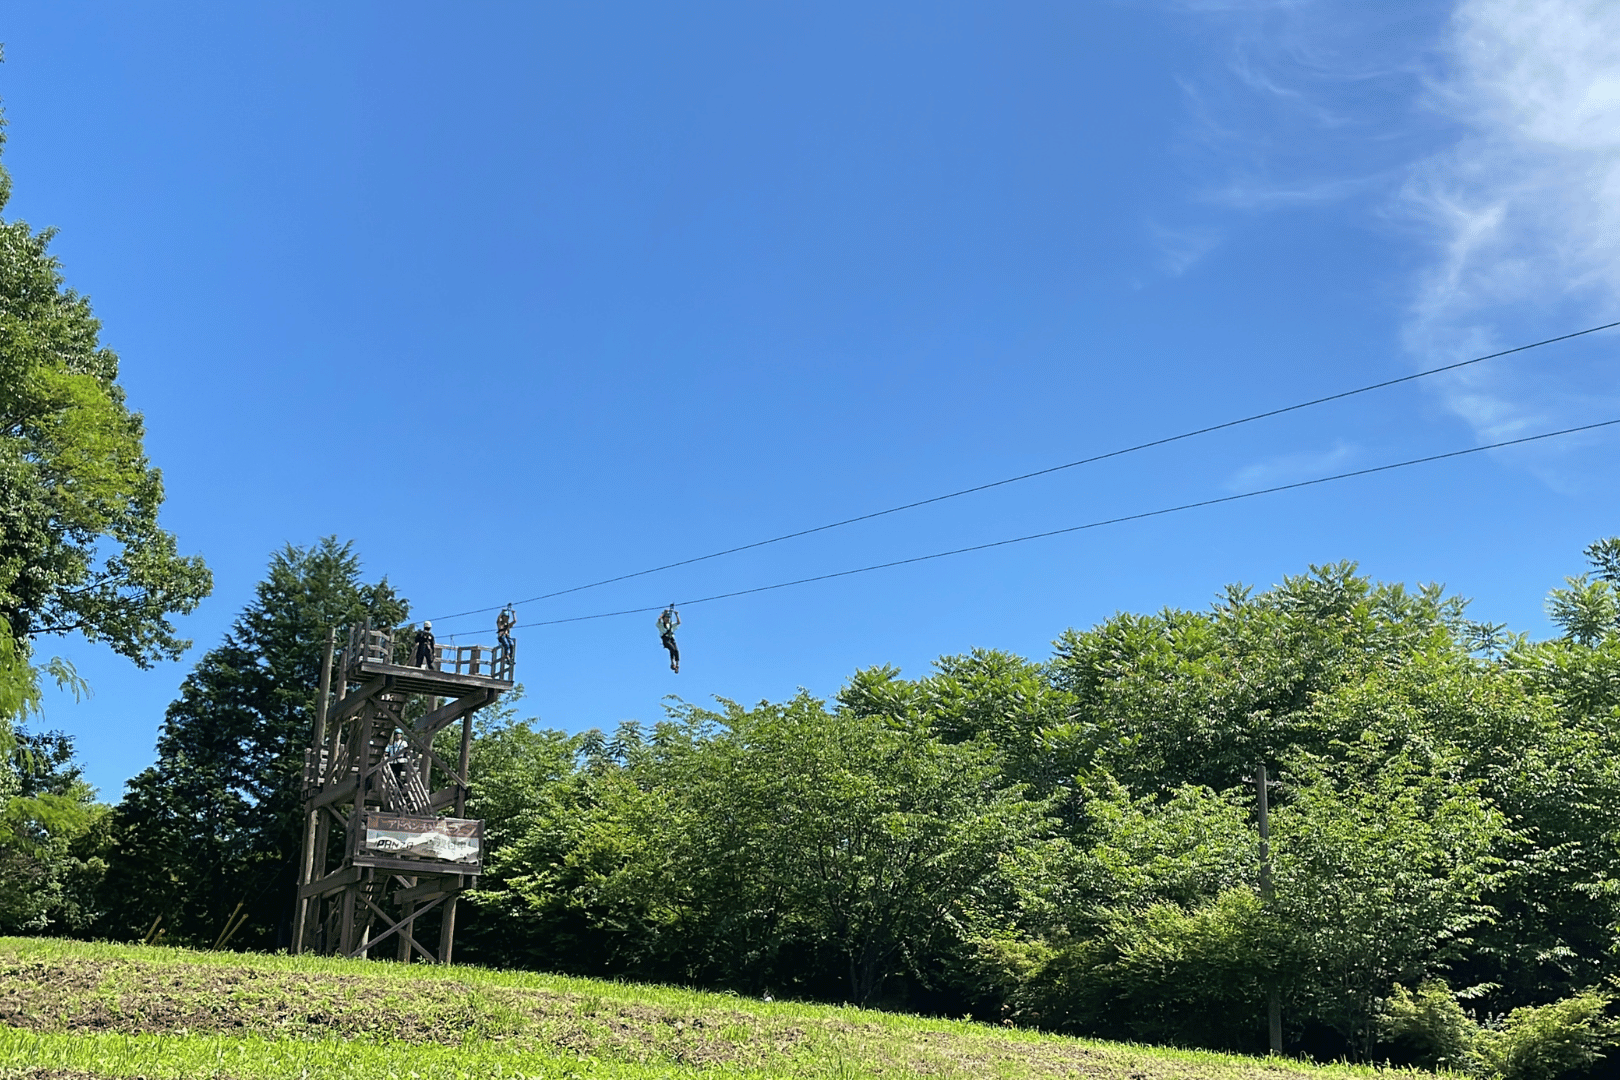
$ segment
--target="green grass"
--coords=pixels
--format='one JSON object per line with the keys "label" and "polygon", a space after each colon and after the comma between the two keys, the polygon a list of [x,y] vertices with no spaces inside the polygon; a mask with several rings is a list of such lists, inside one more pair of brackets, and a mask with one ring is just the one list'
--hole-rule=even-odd
{"label": "green grass", "polygon": [[0,938],[0,1079],[102,1078],[276,1080],[299,1078],[563,1078],[629,1080],[657,1077],[861,1080],[1084,1077],[1093,1080],[1334,1080],[1367,1077],[1374,1071],[1088,1041],[984,1025],[854,1009],[763,1001],[663,987],[603,982],[522,972],[81,943],[49,939]]}

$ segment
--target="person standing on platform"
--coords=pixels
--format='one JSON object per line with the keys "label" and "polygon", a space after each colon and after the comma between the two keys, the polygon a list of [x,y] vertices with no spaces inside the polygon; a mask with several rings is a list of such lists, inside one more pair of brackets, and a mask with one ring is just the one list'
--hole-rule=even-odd
{"label": "person standing on platform", "polygon": [[428,620],[416,634],[413,661],[415,667],[437,669],[436,654],[436,643],[432,630],[432,623]]}

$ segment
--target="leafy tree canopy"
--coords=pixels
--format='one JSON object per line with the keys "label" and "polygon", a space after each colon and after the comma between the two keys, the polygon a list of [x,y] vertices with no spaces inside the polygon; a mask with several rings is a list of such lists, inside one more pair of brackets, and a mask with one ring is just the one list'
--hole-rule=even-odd
{"label": "leafy tree canopy", "polygon": [[[704,709],[676,703],[661,722],[569,735],[497,710],[475,729],[470,813],[486,819],[486,871],[463,917],[463,956],[481,961],[974,1015],[1094,1035],[1263,1051],[1268,994],[1278,993],[1288,1050],[1459,1068],[1483,1080],[1544,1080],[1592,1065],[1620,1036],[1609,1016],[1620,963],[1620,627],[1596,617],[1540,643],[1467,619],[1465,602],[1439,588],[1378,584],[1342,562],[1314,568],[1264,591],[1231,587],[1207,610],[1119,616],[1061,637],[1046,663],[987,649],[940,659],[918,679],[881,665],[856,672],[832,705],[803,692],[786,702]],[[348,548],[328,542],[278,553],[257,600],[193,674],[170,712],[157,763],[118,809],[112,894],[133,899],[115,934],[138,935],[159,909],[190,939],[208,938],[239,900],[252,909],[248,942],[268,946],[290,906],[296,813],[291,799],[325,625],[366,614],[389,622],[405,614],[385,585],[363,586]],[[1553,611],[1593,612],[1619,540],[1589,548],[1592,573],[1552,593]],[[1254,779],[1260,763],[1271,776],[1269,871],[1263,878]]]}
{"label": "leafy tree canopy", "polygon": [[11,751],[0,763],[0,933],[36,932],[49,927],[77,931],[89,926],[95,914],[94,891],[106,866],[98,853],[109,807],[94,801],[94,792],[75,763],[71,738],[60,732],[23,732],[15,737]]}
{"label": "leafy tree canopy", "polygon": [[[142,417],[128,409],[118,378],[118,359],[98,341],[100,328],[87,299],[67,287],[59,263],[49,253],[52,230],[34,231],[25,222],[0,219],[0,931],[83,925],[92,915],[86,899],[101,863],[82,848],[102,825],[106,813],[72,765],[71,741],[66,736],[27,734],[19,722],[40,707],[42,675],[78,692],[84,686],[65,660],[34,661],[34,642],[43,635],[81,633],[146,667],[185,648],[169,618],[190,612],[211,589],[211,576],[200,558],[180,556],[175,539],[156,522],[164,494],[160,475],[144,455]],[[0,166],[0,213],[11,192],[10,175]]]}

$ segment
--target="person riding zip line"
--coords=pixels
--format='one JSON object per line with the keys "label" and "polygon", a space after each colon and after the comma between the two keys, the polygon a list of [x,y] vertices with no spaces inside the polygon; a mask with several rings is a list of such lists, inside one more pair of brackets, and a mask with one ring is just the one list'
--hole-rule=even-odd
{"label": "person riding zip line", "polygon": [[516,622],[516,614],[512,605],[508,604],[498,615],[496,623],[498,645],[503,652],[508,655],[512,652],[514,644],[511,632]]}
{"label": "person riding zip line", "polygon": [[656,622],[660,635],[662,645],[669,652],[671,672],[679,673],[679,652],[674,633],[675,629],[680,625],[680,616],[672,604],[661,613]]}

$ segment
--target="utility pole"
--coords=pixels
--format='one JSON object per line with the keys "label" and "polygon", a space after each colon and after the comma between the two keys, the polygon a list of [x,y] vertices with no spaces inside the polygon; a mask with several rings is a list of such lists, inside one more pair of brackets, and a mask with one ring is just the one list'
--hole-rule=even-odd
{"label": "utility pole", "polygon": [[[1263,763],[1258,765],[1255,776],[1258,799],[1258,818],[1260,841],[1260,857],[1259,876],[1262,902],[1269,907],[1275,899],[1269,838],[1269,809],[1267,769]],[[1274,977],[1268,981],[1267,996],[1268,1030],[1270,1054],[1280,1055],[1282,1051],[1281,1005],[1279,992]]]}

